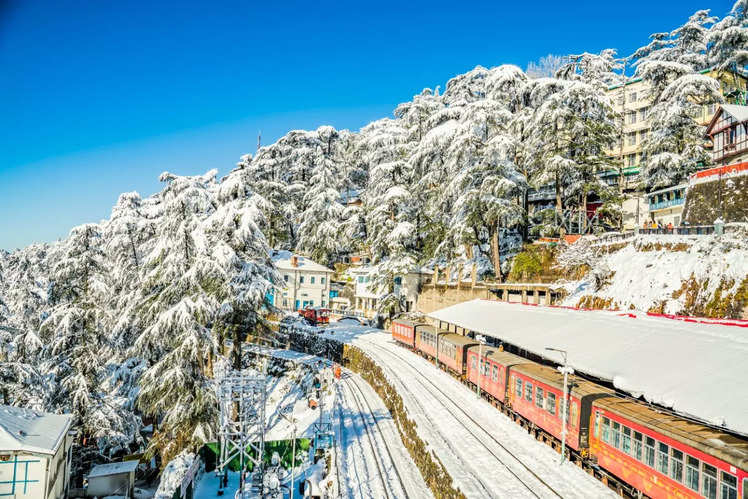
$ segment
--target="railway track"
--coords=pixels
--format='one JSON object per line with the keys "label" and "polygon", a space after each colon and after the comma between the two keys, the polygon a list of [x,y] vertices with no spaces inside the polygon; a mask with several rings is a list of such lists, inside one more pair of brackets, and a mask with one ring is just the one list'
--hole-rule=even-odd
{"label": "railway track", "polygon": [[[560,498],[564,497],[555,488],[540,477],[514,453],[493,436],[491,432],[474,418],[429,378],[411,365],[408,359],[373,342],[359,338],[357,341],[361,341],[390,356],[398,359],[412,371],[416,374],[418,383],[431,393],[434,398],[447,401],[454,409],[442,404],[457,422],[490,454],[534,497],[548,497],[539,493],[540,489],[550,492],[551,496]],[[500,456],[487,444],[483,440],[478,433],[487,437],[497,445],[507,456]],[[397,378],[402,377],[384,362],[379,364],[385,367]],[[465,419],[471,421],[481,432],[476,432],[465,423]],[[401,380],[401,385],[412,393]],[[435,396],[437,392],[441,397]]]}
{"label": "railway track", "polygon": [[[387,498],[402,497],[407,498],[411,497],[407,487],[401,475],[396,462],[384,436],[382,429],[375,413],[362,390],[352,378],[351,373],[345,373],[341,378],[342,383],[347,387],[353,401],[359,410],[358,414],[362,422],[375,459],[378,471],[378,475],[383,486],[383,489]],[[385,480],[385,476],[392,477],[392,474],[384,474],[387,471],[384,463],[390,463],[391,467],[395,472],[395,476],[399,485],[399,490],[402,491],[402,495],[393,493],[392,487],[388,480]],[[378,433],[380,437],[382,445],[375,444],[376,439],[376,433]],[[376,427],[376,432],[372,432],[372,427]],[[382,447],[385,449],[383,454]],[[380,456],[376,459],[377,454]],[[367,419],[371,418],[371,422]]]}

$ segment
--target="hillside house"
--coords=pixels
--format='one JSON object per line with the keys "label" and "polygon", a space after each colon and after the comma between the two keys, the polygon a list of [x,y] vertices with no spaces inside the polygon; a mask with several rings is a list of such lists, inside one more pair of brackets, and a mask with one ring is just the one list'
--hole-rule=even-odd
{"label": "hillside house", "polygon": [[307,257],[282,250],[273,250],[271,257],[278,270],[282,280],[281,285],[272,291],[268,298],[271,304],[286,312],[292,312],[308,306],[317,307],[330,307],[331,278],[335,274],[333,270],[315,262]]}
{"label": "hillside house", "polygon": [[[373,284],[375,268],[370,266],[353,267],[349,272],[354,277],[354,309],[368,317],[373,317],[377,312],[380,300],[386,295],[386,291],[382,289],[376,289]],[[415,311],[419,291],[427,275],[431,275],[434,272],[427,269],[420,268],[414,270],[403,276],[396,276],[394,282],[394,294],[401,298],[405,312]]]}
{"label": "hillside house", "polygon": [[722,104],[709,123],[706,133],[713,143],[712,155],[713,164],[721,166],[748,161],[748,106],[740,105]]}
{"label": "hillside house", "polygon": [[58,415],[9,406],[0,405],[0,497],[39,499],[53,499],[64,498],[68,496],[73,435],[70,431],[72,415]]}

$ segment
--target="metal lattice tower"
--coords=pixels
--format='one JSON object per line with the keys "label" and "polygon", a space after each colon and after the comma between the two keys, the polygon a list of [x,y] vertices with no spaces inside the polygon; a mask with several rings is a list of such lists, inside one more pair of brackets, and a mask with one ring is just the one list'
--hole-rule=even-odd
{"label": "metal lattice tower", "polygon": [[[266,378],[263,366],[263,373],[249,370],[229,371],[217,384],[217,396],[220,410],[219,425],[220,456],[217,463],[216,474],[222,477],[221,488],[225,485],[226,468],[231,460],[238,457],[240,462],[241,477],[240,482],[240,490],[245,491],[243,497],[249,497],[249,491],[245,487],[243,471],[249,463],[253,463],[253,473],[255,480],[252,488],[262,490],[264,444],[266,416],[265,409],[267,393],[266,388]],[[250,454],[249,449],[255,452],[256,458]]]}

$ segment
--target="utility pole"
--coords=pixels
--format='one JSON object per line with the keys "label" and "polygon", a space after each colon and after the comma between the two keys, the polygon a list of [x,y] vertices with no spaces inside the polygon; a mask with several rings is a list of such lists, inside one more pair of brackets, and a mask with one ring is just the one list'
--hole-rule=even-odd
{"label": "utility pole", "polygon": [[479,343],[478,369],[477,390],[477,395],[479,399],[481,396],[481,377],[483,374],[483,363],[482,350],[483,346],[486,342],[485,336],[481,335],[476,335],[475,338]]}
{"label": "utility pole", "polygon": [[291,412],[293,408],[292,404],[286,408],[286,411],[281,411],[280,415],[290,423],[292,424],[293,431],[292,452],[291,474],[290,491],[290,499],[294,499],[294,489],[295,487],[294,482],[295,460],[296,440],[297,432],[297,428],[296,423],[294,418],[289,418],[284,412]]}
{"label": "utility pole", "polygon": [[257,145],[257,150],[258,152],[261,146],[261,131],[258,132]]}
{"label": "utility pole", "polygon": [[560,353],[563,357],[563,366],[557,368],[563,375],[563,388],[562,421],[562,433],[561,464],[563,464],[565,457],[565,453],[567,429],[567,412],[568,402],[567,398],[568,394],[568,375],[574,373],[573,369],[568,367],[567,360],[567,351],[549,347],[545,347],[546,350]]}

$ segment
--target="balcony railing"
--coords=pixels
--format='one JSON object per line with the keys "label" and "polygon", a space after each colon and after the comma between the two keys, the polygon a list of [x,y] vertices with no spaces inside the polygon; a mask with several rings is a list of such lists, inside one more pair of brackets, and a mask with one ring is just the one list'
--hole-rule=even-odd
{"label": "balcony railing", "polygon": [[685,235],[707,235],[715,233],[715,228],[712,224],[707,226],[680,226],[669,229],[665,227],[653,228],[643,228],[639,229],[639,234],[662,234]]}
{"label": "balcony railing", "polygon": [[649,203],[649,210],[651,211],[663,209],[668,208],[675,206],[681,205],[685,202],[685,198],[675,198],[677,199],[667,200],[655,203]]}

